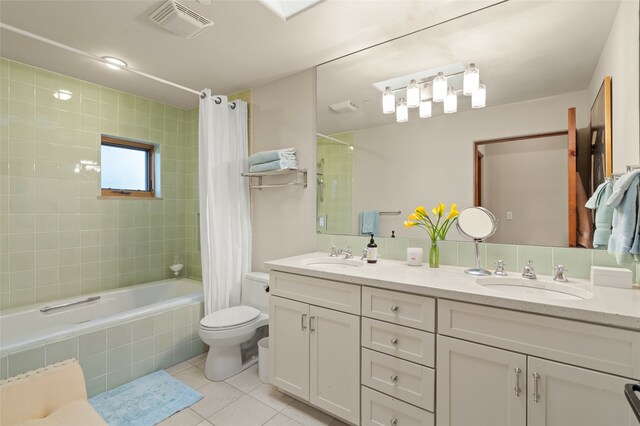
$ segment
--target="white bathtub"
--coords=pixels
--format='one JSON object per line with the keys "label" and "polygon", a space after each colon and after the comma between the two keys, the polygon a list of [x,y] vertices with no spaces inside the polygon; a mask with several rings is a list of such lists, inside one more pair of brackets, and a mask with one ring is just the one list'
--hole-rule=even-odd
{"label": "white bathtub", "polygon": [[[0,315],[0,355],[18,351],[50,341],[84,333],[97,329],[106,328],[115,324],[168,311],[179,307],[201,302],[203,298],[202,282],[184,278],[179,280],[172,279],[99,293],[89,294],[62,300],[54,301],[7,311]],[[41,312],[42,308],[86,299],[92,296],[100,296],[99,300],[76,304],[68,307]]]}

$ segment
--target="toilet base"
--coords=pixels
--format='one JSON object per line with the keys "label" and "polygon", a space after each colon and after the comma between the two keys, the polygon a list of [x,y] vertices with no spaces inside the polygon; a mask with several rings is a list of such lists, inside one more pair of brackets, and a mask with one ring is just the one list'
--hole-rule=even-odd
{"label": "toilet base", "polygon": [[205,365],[205,377],[212,381],[222,381],[242,371],[258,362],[258,357],[251,358],[244,363],[242,363],[241,349],[239,344],[228,346],[217,347],[210,346]]}

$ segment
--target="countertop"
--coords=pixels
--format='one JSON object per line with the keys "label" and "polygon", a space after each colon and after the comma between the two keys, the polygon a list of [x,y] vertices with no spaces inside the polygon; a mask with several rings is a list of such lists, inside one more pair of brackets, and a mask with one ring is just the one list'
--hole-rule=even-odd
{"label": "countertop", "polygon": [[[438,268],[430,268],[426,264],[418,267],[410,266],[404,261],[380,259],[374,264],[367,264],[357,267],[314,265],[306,265],[305,261],[312,258],[328,257],[327,253],[317,252],[265,262],[265,266],[272,271],[278,271],[391,290],[399,291],[526,312],[582,321],[640,331],[640,290],[592,286],[589,280],[569,278],[569,285],[592,292],[593,297],[582,300],[553,300],[544,296],[530,295],[526,296],[507,294],[494,289],[482,287],[474,282],[477,278],[464,273],[466,268],[442,265]],[[554,283],[551,276],[538,275],[537,281],[542,282]],[[508,272],[507,278],[519,278],[520,274],[513,272]]]}

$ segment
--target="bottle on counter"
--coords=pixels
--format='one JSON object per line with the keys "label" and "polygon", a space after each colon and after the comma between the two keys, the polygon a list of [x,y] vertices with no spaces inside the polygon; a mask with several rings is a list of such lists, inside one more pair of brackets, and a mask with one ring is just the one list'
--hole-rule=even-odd
{"label": "bottle on counter", "polygon": [[376,263],[377,261],[378,255],[377,251],[378,251],[377,245],[374,240],[373,235],[374,234],[370,234],[371,236],[369,244],[367,246],[367,262],[370,263]]}

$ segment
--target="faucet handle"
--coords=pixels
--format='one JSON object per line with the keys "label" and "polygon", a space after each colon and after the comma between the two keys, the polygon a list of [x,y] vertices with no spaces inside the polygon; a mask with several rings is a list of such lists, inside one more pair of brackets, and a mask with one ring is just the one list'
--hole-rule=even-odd
{"label": "faucet handle", "polygon": [[331,246],[331,251],[329,256],[332,257],[337,257],[341,252],[342,251],[338,249],[334,246]]}
{"label": "faucet handle", "polygon": [[505,276],[507,275],[504,269],[505,264],[504,263],[501,259],[494,262],[497,265],[495,270],[494,275],[501,276]]}
{"label": "faucet handle", "polygon": [[554,276],[553,280],[555,281],[562,282],[568,282],[568,280],[565,274],[568,270],[563,265],[559,264],[560,265],[554,266],[552,267],[554,271]]}

